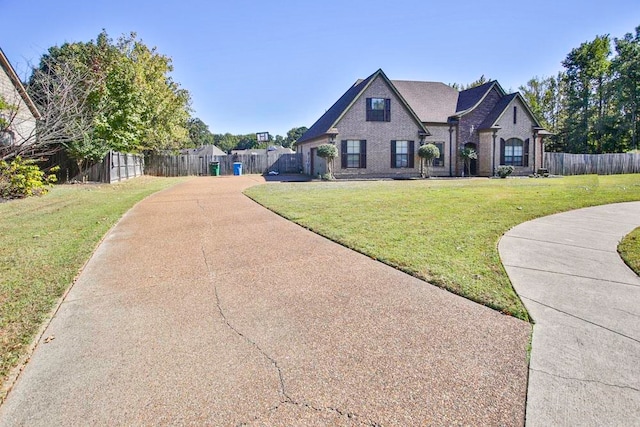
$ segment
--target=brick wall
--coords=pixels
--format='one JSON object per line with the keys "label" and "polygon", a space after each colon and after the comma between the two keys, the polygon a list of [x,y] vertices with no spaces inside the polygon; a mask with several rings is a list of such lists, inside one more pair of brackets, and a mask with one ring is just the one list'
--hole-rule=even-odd
{"label": "brick wall", "polygon": [[[480,144],[480,135],[478,131],[479,126],[493,109],[498,101],[500,100],[501,96],[495,86],[487,95],[478,107],[468,114],[461,117],[458,127],[458,151],[468,143],[476,144],[478,156],[477,162],[478,166],[478,174],[481,174],[482,167],[487,163],[488,158],[490,162],[491,153],[488,146]],[[462,171],[463,162],[457,162],[456,175],[460,175]],[[482,174],[488,175],[484,169]]]}
{"label": "brick wall", "polygon": [[9,130],[13,132],[16,144],[20,144],[31,139],[35,136],[35,131],[36,121],[33,115],[19,94],[5,69],[0,65],[0,94],[9,105],[17,106],[17,110],[12,112],[8,111],[4,111],[0,112],[5,120],[10,121],[10,125]]}
{"label": "brick wall", "polygon": [[[367,169],[350,168],[342,169],[340,158],[336,158],[334,173],[337,177],[356,177],[365,175],[369,177],[412,176],[420,176],[420,164],[417,152],[420,140],[418,134],[420,127],[409,112],[386,83],[382,77],[377,77],[340,120],[336,125],[339,133],[336,138],[336,143],[339,149],[341,140],[367,140]],[[391,168],[391,140],[405,140],[414,141],[415,153],[414,168]],[[366,99],[371,97],[386,98],[391,99],[391,120],[387,122],[366,122]]]}
{"label": "brick wall", "polygon": [[[497,132],[496,149],[496,165],[500,165],[500,138],[507,140],[511,138],[518,138],[523,141],[530,139],[529,158],[529,167],[516,167],[514,175],[527,175],[535,172],[538,168],[542,167],[543,157],[541,138],[538,137],[534,146],[533,133],[532,128],[534,124],[533,118],[529,114],[519,98],[517,96],[507,107],[504,114],[496,123],[502,128]],[[517,119],[515,125],[513,122],[513,106],[517,107]],[[535,166],[534,163],[534,147],[535,145]]]}

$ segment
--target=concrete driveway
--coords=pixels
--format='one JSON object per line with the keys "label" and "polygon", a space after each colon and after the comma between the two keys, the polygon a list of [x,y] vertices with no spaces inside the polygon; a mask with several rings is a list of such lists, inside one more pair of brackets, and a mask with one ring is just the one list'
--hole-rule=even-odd
{"label": "concrete driveway", "polygon": [[640,201],[587,208],[545,217],[513,227],[500,241],[499,250],[505,268],[515,288],[535,322],[533,333],[526,426],[640,426],[640,278],[624,264],[617,252],[617,245],[624,236],[640,225]]}
{"label": "concrete driveway", "polygon": [[531,329],[529,324],[460,298],[324,239],[268,211],[241,194],[244,188],[264,182],[261,177],[199,177],[147,198],[126,214],[100,245],[47,328],[43,338],[0,411],[0,426],[105,425],[343,425],[347,426],[466,425],[523,425],[527,382],[526,349]]}

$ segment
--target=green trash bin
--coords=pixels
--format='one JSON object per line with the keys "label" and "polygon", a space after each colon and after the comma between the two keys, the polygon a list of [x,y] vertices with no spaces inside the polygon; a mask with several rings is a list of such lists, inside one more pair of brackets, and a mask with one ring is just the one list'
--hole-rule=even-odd
{"label": "green trash bin", "polygon": [[218,161],[214,161],[209,163],[210,175],[215,176],[219,176],[220,174],[220,164]]}

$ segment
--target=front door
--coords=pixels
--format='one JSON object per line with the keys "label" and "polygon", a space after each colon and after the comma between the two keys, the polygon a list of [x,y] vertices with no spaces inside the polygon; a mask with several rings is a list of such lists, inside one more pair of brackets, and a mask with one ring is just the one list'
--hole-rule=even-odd
{"label": "front door", "polygon": [[[477,168],[478,160],[477,158],[475,159],[469,159],[468,163],[469,164],[464,166],[465,170],[465,175],[468,176],[476,176],[477,174]],[[475,143],[467,143],[466,145],[465,143],[465,148],[471,149],[475,151],[476,153],[476,157],[478,156],[478,152],[477,147]]]}

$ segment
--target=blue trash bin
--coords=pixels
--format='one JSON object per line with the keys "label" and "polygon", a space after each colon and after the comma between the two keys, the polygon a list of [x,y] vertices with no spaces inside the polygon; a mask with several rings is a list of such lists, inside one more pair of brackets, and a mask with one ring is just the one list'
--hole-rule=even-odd
{"label": "blue trash bin", "polygon": [[234,176],[238,176],[242,175],[242,163],[240,162],[234,162],[233,165]]}

